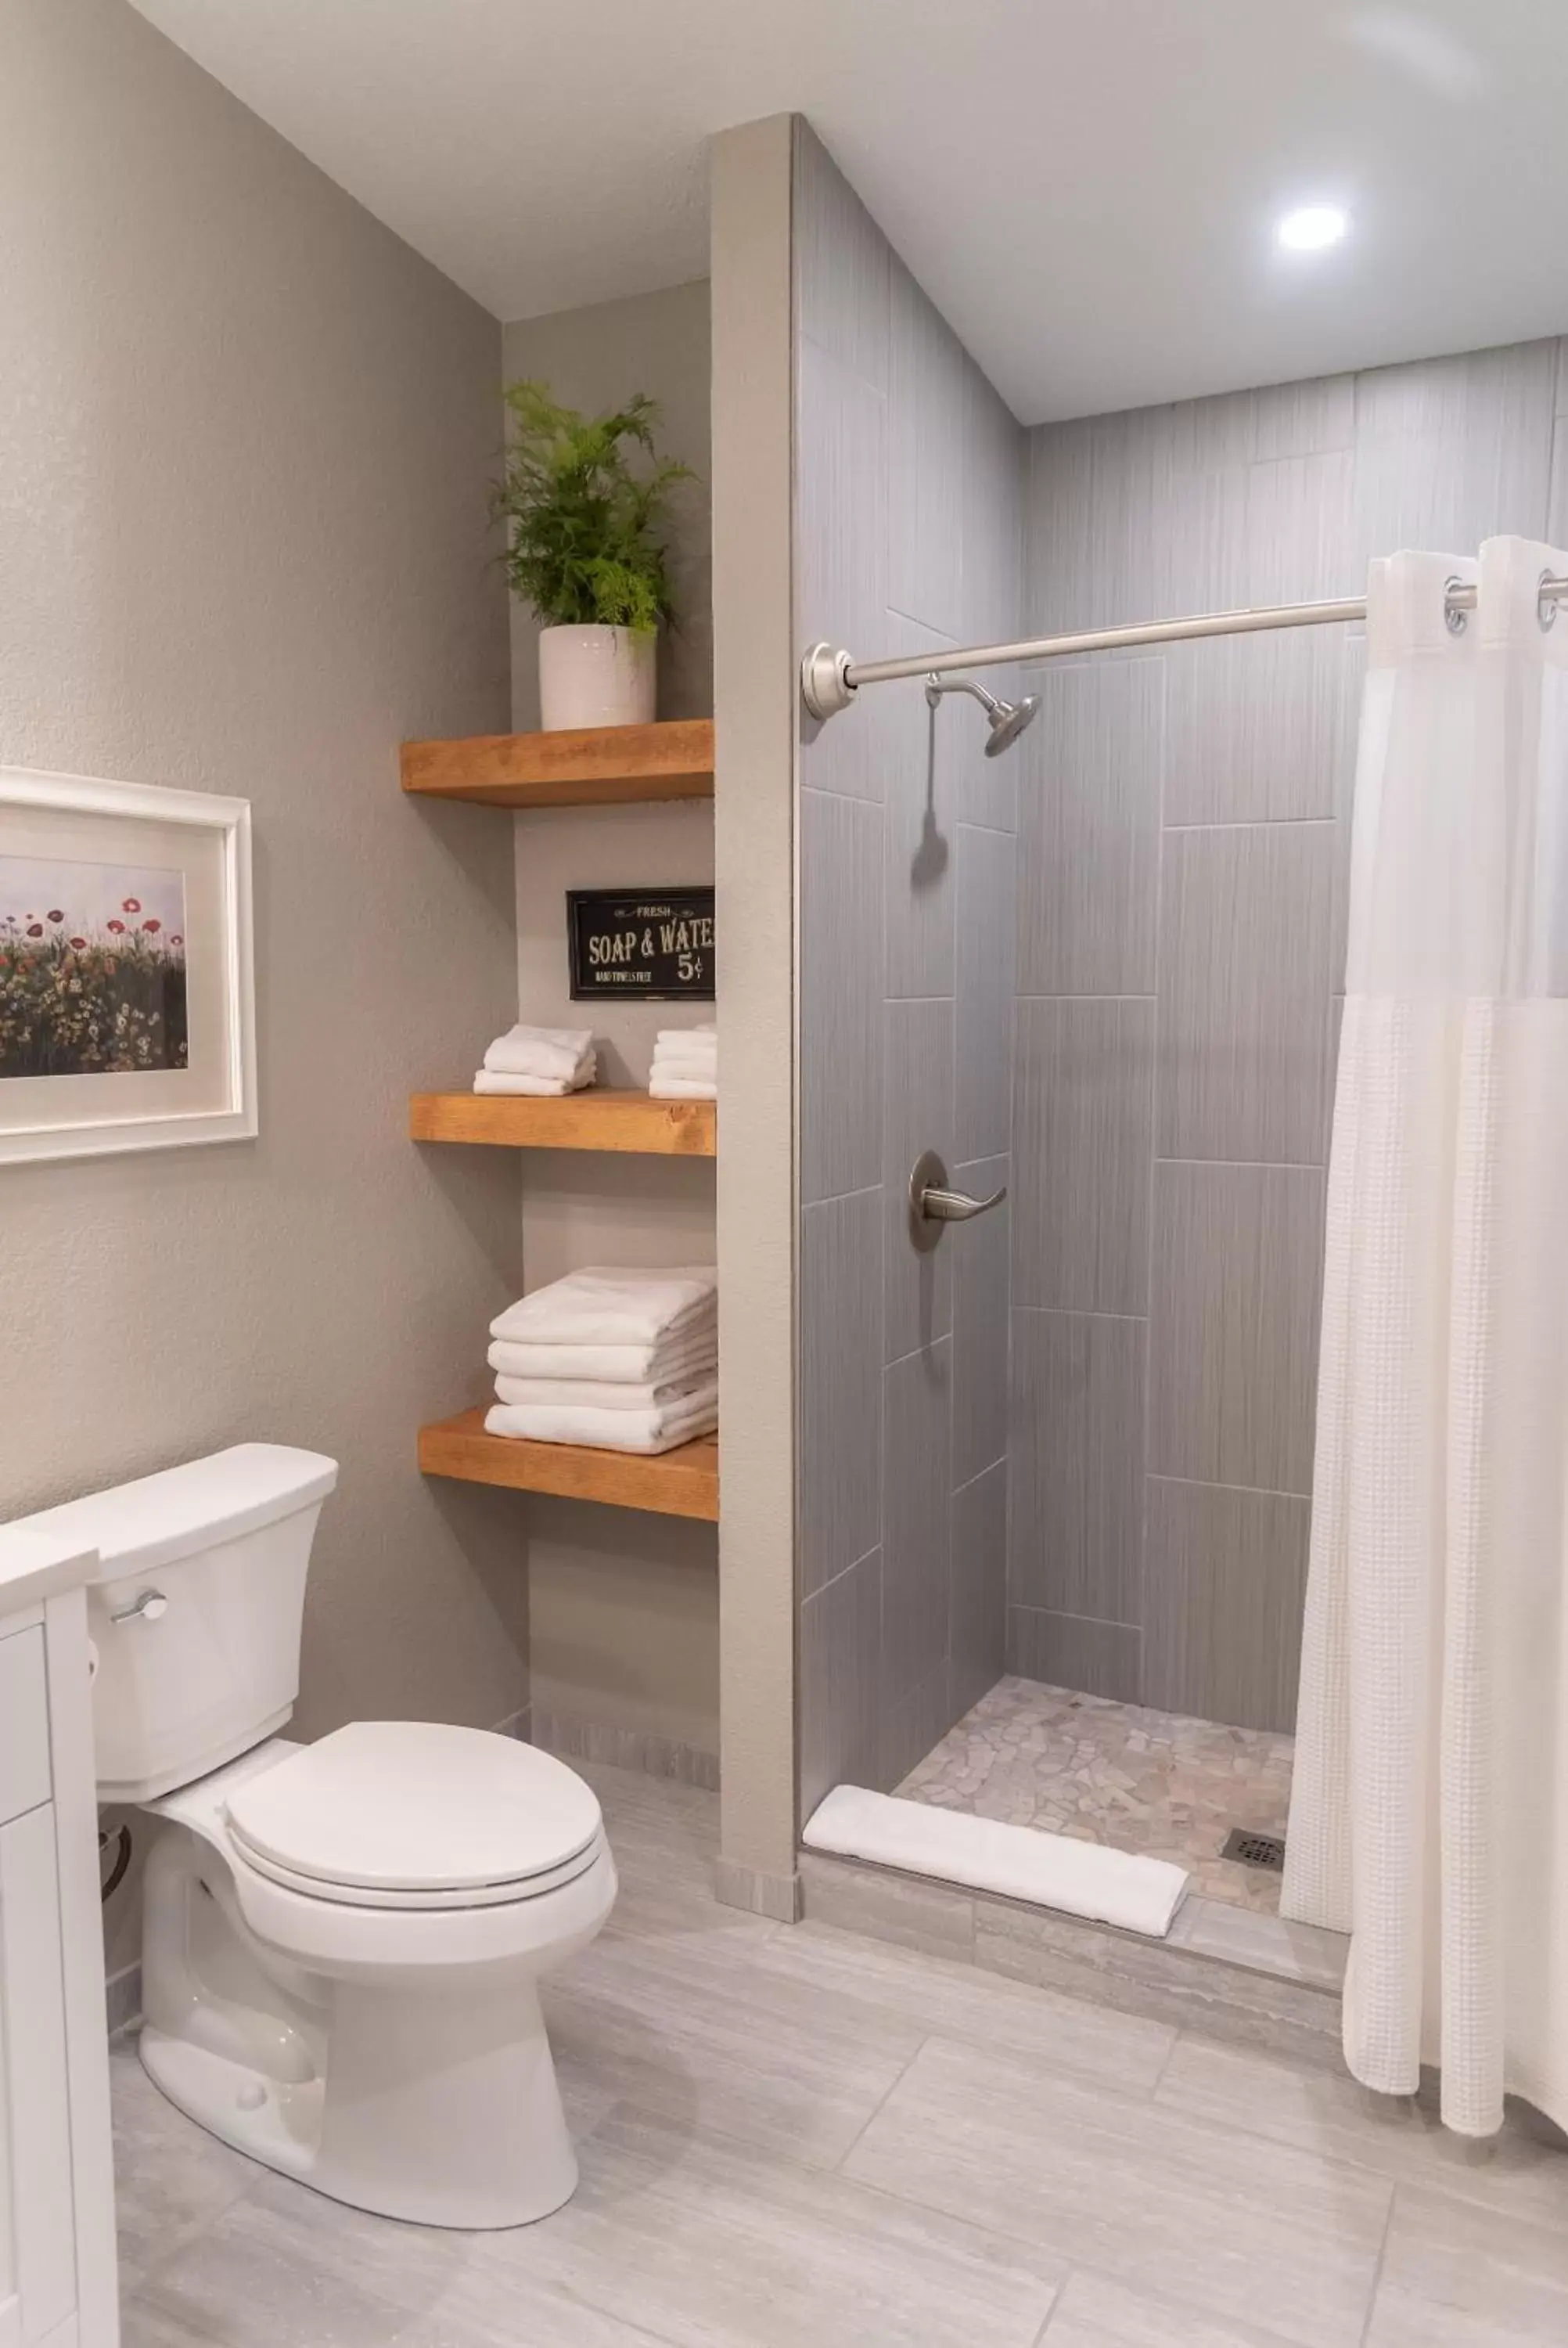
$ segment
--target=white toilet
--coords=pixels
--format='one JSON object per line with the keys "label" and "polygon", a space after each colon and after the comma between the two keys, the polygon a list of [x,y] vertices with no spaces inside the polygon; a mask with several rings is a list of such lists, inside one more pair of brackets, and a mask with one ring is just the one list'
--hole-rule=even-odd
{"label": "white toilet", "polygon": [[313,1528],[338,1471],[329,1457],[277,1446],[246,1445],[67,1505],[40,1519],[97,1547],[103,1563],[88,1601],[97,1657],[94,1709],[99,1799],[138,1805],[159,1819],[144,1875],[142,2062],[158,2086],[193,2120],[245,2153],[343,2202],[400,2219],[466,2229],[507,2228],[541,2218],[569,2199],[578,2178],[538,1998],[538,1976],[586,1945],[606,1922],[617,1891],[613,1861],[593,1791],[560,1761],[497,1734],[425,1723],[356,1723],[307,1747],[278,1736],[297,1695],[302,1605]]}

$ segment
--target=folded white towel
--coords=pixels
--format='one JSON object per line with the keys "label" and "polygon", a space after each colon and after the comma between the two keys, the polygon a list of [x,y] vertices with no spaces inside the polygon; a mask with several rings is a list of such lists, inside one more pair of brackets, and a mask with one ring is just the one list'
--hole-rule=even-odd
{"label": "folded white towel", "polygon": [[718,1069],[716,1056],[711,1056],[705,1058],[692,1055],[668,1056],[654,1054],[651,1065],[651,1075],[662,1078],[680,1078],[712,1081],[716,1079]]}
{"label": "folded white towel", "polygon": [[717,1022],[707,1022],[686,1027],[656,1031],[656,1045],[676,1045],[695,1047],[707,1045],[717,1045]]}
{"label": "folded white towel", "polygon": [[510,1377],[636,1385],[672,1382],[685,1375],[710,1375],[717,1360],[717,1324],[712,1324],[675,1340],[636,1345],[607,1345],[518,1342],[497,1339],[488,1346],[489,1367]]}
{"label": "folded white towel", "polygon": [[488,1409],[485,1422],[486,1431],[497,1436],[644,1454],[664,1453],[716,1428],[718,1409],[712,1404],[699,1409],[656,1408],[640,1412],[566,1407],[518,1406],[497,1403]]}
{"label": "folded white towel", "polygon": [[589,1053],[592,1043],[592,1030],[569,1030],[538,1027],[519,1023],[492,1042],[484,1055],[484,1066],[493,1073],[573,1079]]}
{"label": "folded white towel", "polygon": [[651,1098],[675,1099],[686,1098],[717,1100],[717,1078],[666,1075],[655,1068],[651,1076],[649,1089]]}
{"label": "folded white towel", "polygon": [[496,1379],[496,1397],[505,1405],[522,1407],[583,1408],[620,1412],[695,1411],[717,1406],[718,1379],[711,1375],[636,1384],[538,1377],[516,1378],[501,1373]]}
{"label": "folded white towel", "polygon": [[716,1322],[716,1271],[709,1266],[678,1269],[588,1267],[525,1296],[491,1322],[490,1335],[510,1342],[626,1345],[651,1344],[712,1325]]}
{"label": "folded white towel", "polygon": [[598,1072],[596,1056],[590,1053],[577,1076],[570,1079],[515,1074],[482,1068],[476,1073],[473,1090],[482,1096],[564,1097],[577,1090],[592,1086]]}

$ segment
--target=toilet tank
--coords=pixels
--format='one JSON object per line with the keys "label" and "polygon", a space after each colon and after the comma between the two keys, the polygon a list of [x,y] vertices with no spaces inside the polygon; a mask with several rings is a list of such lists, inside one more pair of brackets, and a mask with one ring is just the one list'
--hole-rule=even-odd
{"label": "toilet tank", "polygon": [[97,1548],[101,1563],[87,1593],[89,1631],[97,1653],[92,1702],[99,1801],[140,1801],[191,1782],[272,1735],[288,1719],[297,1695],[302,1607],[312,1542],[322,1503],[336,1484],[337,1464],[322,1454],[269,1444],[248,1444],[70,1502],[29,1520]]}

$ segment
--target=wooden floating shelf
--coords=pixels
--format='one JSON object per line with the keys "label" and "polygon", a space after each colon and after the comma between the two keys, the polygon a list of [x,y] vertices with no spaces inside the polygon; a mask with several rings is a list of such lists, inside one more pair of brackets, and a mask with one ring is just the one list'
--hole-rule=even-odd
{"label": "wooden floating shelf", "polygon": [[643,1091],[589,1088],[561,1097],[476,1095],[472,1092],[415,1094],[410,1099],[409,1131],[414,1140],[494,1145],[524,1148],[713,1157],[716,1150],[716,1104],[707,1100],[655,1100]]}
{"label": "wooden floating shelf", "polygon": [[419,1429],[417,1463],[425,1474],[708,1521],[717,1521],[719,1511],[718,1437],[704,1437],[667,1453],[649,1456],[490,1436],[484,1431],[485,1408],[477,1407]]}
{"label": "wooden floating shelf", "polygon": [[405,742],[401,750],[402,788],[406,792],[515,808],[624,804],[665,799],[712,797],[714,783],[713,725],[706,718],[635,726]]}

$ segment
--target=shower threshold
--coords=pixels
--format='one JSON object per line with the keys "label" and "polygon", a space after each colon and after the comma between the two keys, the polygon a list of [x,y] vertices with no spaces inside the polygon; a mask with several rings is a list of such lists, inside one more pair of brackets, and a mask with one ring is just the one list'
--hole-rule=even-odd
{"label": "shower threshold", "polygon": [[1118,2007],[1247,2040],[1259,2037],[1319,2060],[1337,2059],[1340,1994],[1348,1944],[1342,1936],[1277,1917],[1278,1876],[1219,1856],[1234,1827],[1282,1834],[1288,1803],[1291,1739],[1198,1722],[1010,1677],[1000,1682],[895,1789],[897,1797],[1172,1861],[1188,1869],[1189,1888],[1163,1941],[1023,1900],[804,1847],[797,1860],[805,1917]]}

